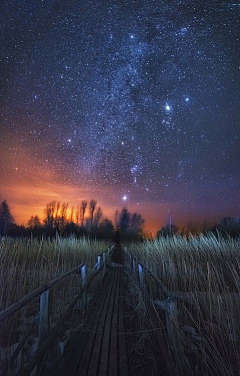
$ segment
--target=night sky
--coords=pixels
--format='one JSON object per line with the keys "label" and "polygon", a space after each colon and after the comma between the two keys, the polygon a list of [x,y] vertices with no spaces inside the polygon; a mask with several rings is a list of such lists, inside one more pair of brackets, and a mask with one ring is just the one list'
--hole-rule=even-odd
{"label": "night sky", "polygon": [[0,53],[0,199],[6,198],[17,222],[22,224],[33,214],[41,215],[46,202],[56,199],[78,205],[82,199],[96,198],[109,218],[118,206],[128,205],[130,211],[138,211],[146,219],[146,230],[156,230],[167,221],[168,209],[172,210],[174,222],[179,225],[190,221],[217,220],[227,215],[240,216],[240,129],[239,125],[240,113],[240,3],[236,1],[162,1],[58,0],[34,0],[6,1],[0,7],[1,48]]}

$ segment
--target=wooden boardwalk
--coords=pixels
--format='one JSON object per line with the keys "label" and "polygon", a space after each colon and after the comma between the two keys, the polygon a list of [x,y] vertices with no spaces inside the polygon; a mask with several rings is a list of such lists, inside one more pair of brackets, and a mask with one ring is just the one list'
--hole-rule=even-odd
{"label": "wooden boardwalk", "polygon": [[[39,298],[39,311],[35,320],[18,345],[8,364],[2,375],[11,376],[17,374],[14,370],[14,362],[36,325],[38,324],[40,342],[37,350],[28,359],[20,371],[19,376],[29,376],[34,373],[40,376],[142,376],[167,376],[176,374],[172,368],[168,349],[164,346],[165,338],[164,329],[153,332],[147,318],[143,320],[137,311],[133,308],[139,299],[132,292],[136,282],[142,290],[144,283],[143,265],[120,248],[113,245],[97,257],[97,262],[87,279],[86,264],[82,263],[70,271],[33,291],[11,306],[0,313],[0,322],[5,320],[11,316],[34,299]],[[58,321],[49,330],[49,292],[52,287],[75,274],[80,275],[81,286],[80,291],[66,308]],[[68,330],[71,334],[64,351],[60,353],[58,345]],[[167,324],[172,316],[172,310],[167,309]],[[113,265],[113,259],[124,263],[119,266]],[[145,335],[145,329],[150,330],[151,338]],[[162,282],[157,280],[162,289],[166,289]],[[155,320],[155,310],[152,308],[152,319]],[[146,271],[152,275],[150,270],[145,267]],[[157,317],[157,322],[151,325],[159,325]]]}
{"label": "wooden boardwalk", "polygon": [[123,288],[122,267],[115,268],[110,268],[108,279],[112,282],[107,284],[108,288],[104,293],[99,306],[95,308],[90,318],[92,326],[89,331],[87,338],[84,344],[80,333],[73,338],[65,358],[61,363],[59,368],[54,373],[54,375],[62,375],[67,374],[77,376],[128,376],[128,364],[125,334],[123,308]]}

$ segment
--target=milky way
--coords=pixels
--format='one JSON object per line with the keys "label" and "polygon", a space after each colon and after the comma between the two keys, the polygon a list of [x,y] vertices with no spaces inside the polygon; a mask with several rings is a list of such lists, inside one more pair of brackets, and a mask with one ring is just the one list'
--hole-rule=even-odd
{"label": "milky way", "polygon": [[109,189],[113,202],[128,201],[138,205],[141,212],[141,203],[176,203],[182,212],[190,206],[194,208],[196,215],[203,210],[207,217],[208,210],[225,212],[239,209],[239,158],[240,154],[239,129],[240,100],[239,55],[240,7],[238,2],[224,1],[85,1],[47,1],[26,0],[22,1],[5,1],[0,10],[1,26],[0,78],[1,96],[1,176],[7,182],[9,175],[22,173],[27,177],[27,172],[23,165],[18,165],[18,149],[25,150],[27,159],[34,163],[39,174],[39,180],[43,182],[42,172],[50,166],[57,182],[60,176],[62,183],[76,187],[80,184],[91,189]]}

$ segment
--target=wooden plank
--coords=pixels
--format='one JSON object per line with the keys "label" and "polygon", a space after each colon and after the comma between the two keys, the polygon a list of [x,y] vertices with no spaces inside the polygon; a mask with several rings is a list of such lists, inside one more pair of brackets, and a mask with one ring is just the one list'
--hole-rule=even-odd
{"label": "wooden plank", "polygon": [[[113,271],[116,275],[116,282],[115,286],[108,309],[106,321],[103,336],[101,352],[100,356],[98,376],[102,376],[111,375],[110,370],[108,374],[108,369],[113,362],[115,366],[115,373],[112,375],[117,376],[117,320],[116,322],[118,316],[116,310],[118,310],[119,283],[119,267]],[[114,344],[116,346],[115,359],[113,359],[114,353],[112,352]],[[115,317],[114,315],[115,312]]]}
{"label": "wooden plank", "polygon": [[[100,363],[102,368],[103,363],[108,361],[108,358],[100,359],[101,350],[104,337],[104,330],[108,331],[110,325],[109,321],[111,317],[114,299],[114,296],[116,291],[117,273],[116,269],[112,271],[113,275],[113,279],[111,293],[108,300],[105,304],[104,308],[101,315],[92,351],[91,358],[88,371],[87,376],[95,376],[97,375]],[[109,339],[107,344],[109,346]]]}
{"label": "wooden plank", "polygon": [[111,376],[117,376],[118,374],[118,329],[119,307],[119,300],[120,284],[120,280],[122,276],[121,273],[121,269],[119,269],[118,274],[118,280],[116,292],[115,296],[114,307],[112,316],[111,329],[110,341],[109,346],[109,360],[108,364],[109,366],[108,371],[108,375]]}
{"label": "wooden plank", "polygon": [[118,360],[119,370],[118,376],[128,376],[128,367],[127,350],[125,334],[124,317],[123,296],[123,281],[121,277],[119,301],[119,308],[118,337],[118,341],[119,341],[118,345],[119,350],[118,352],[119,356]]}
{"label": "wooden plank", "polygon": [[84,350],[83,355],[79,362],[77,370],[76,375],[81,376],[86,376],[88,371],[89,366],[92,353],[94,344],[99,328],[99,324],[101,320],[102,316],[106,315],[106,308],[108,305],[109,301],[112,291],[114,283],[111,283],[103,301],[103,303],[97,319],[93,329],[90,333],[86,346]]}
{"label": "wooden plank", "polygon": [[[94,326],[93,324],[89,331],[89,326],[86,321],[85,327],[81,329],[77,332],[73,333],[64,353],[64,356],[61,361],[59,365],[51,376],[68,375],[72,376],[77,374],[79,368],[82,369],[83,360],[83,356],[85,357],[86,348],[89,344],[89,337],[92,336],[93,340],[90,342],[93,343],[94,339],[94,335],[96,332],[99,319],[100,316],[107,297],[107,290],[104,295],[100,293],[100,300],[98,297],[98,301],[92,302],[89,308],[90,312],[90,322],[94,322]],[[96,307],[96,309],[93,308]]]}
{"label": "wooden plank", "polygon": [[39,346],[47,335],[49,331],[49,290],[47,290],[40,295],[40,299],[39,318]]}

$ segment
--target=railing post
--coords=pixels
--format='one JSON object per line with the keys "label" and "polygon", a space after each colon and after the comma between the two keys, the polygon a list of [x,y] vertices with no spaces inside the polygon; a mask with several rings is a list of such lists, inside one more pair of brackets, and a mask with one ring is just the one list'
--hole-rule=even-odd
{"label": "railing post", "polygon": [[132,256],[132,269],[134,273],[136,269],[136,263],[134,258]]}
{"label": "railing post", "polygon": [[98,259],[97,264],[97,269],[101,269],[100,268],[102,265],[102,255],[100,255],[99,257],[98,255],[97,261]]}
{"label": "railing post", "polygon": [[141,288],[143,288],[144,278],[144,273],[142,265],[138,264],[138,271],[139,281]]}
{"label": "railing post", "polygon": [[39,317],[39,345],[47,335],[49,331],[49,290],[45,290],[40,296],[40,300]]}
{"label": "railing post", "polygon": [[[86,265],[83,265],[81,269],[81,288],[83,289],[85,287],[87,278],[87,269]],[[82,297],[82,305],[83,313],[85,314],[87,306],[87,291],[85,288],[85,290]]]}

